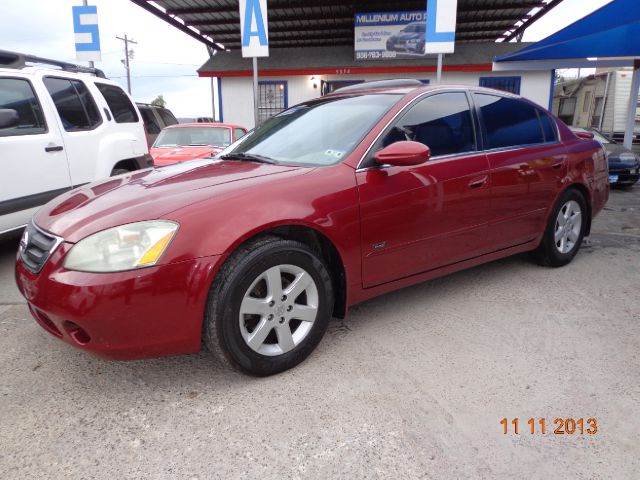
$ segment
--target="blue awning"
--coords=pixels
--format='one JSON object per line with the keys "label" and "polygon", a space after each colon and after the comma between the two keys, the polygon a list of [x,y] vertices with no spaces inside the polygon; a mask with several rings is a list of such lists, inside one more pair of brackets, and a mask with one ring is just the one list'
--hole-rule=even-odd
{"label": "blue awning", "polygon": [[640,58],[640,0],[613,0],[613,1],[572,24],[542,40],[515,52],[496,57],[494,62],[539,61],[598,58],[598,60],[627,58],[626,59]]}

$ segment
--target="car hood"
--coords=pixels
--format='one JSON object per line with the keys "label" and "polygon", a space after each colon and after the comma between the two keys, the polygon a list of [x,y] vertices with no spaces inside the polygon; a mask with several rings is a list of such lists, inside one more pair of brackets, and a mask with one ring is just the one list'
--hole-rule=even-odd
{"label": "car hood", "polygon": [[49,202],[36,213],[34,220],[37,226],[70,242],[75,242],[98,231],[115,226],[138,221],[154,219],[192,204],[215,196],[224,184],[255,182],[257,177],[278,177],[309,169],[305,168],[239,161],[225,161],[208,159],[188,162],[160,168],[140,170],[83,186],[66,193]]}
{"label": "car hood", "polygon": [[154,165],[167,165],[171,164],[199,158],[205,158],[219,153],[224,147],[204,146],[194,146],[192,147],[171,147],[151,148],[150,153],[154,160]]}

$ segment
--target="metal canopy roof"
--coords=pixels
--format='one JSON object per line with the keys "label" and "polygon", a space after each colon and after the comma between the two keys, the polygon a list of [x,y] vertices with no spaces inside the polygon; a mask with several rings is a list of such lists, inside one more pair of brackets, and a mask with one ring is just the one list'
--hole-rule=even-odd
{"label": "metal canopy roof", "polygon": [[[427,0],[324,0],[317,2],[298,0],[268,0],[269,43],[271,48],[312,47],[325,47],[354,45],[354,14],[362,12],[379,12],[405,10],[423,10]],[[240,49],[240,30],[238,0],[132,0],[130,1],[147,10],[215,50]],[[505,41],[518,37],[529,25],[563,0],[458,0],[458,9],[456,42],[483,42],[501,39]]]}

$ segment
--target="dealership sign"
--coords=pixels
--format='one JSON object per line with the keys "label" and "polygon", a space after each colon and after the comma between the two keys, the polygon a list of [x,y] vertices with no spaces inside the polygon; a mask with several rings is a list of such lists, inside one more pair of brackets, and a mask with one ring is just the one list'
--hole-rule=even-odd
{"label": "dealership sign", "polygon": [[241,34],[242,57],[265,57],[269,56],[268,32],[267,11],[267,0],[239,0],[239,6]]}
{"label": "dealership sign", "polygon": [[354,43],[356,60],[386,59],[420,57],[428,54],[445,53],[452,53],[454,49],[457,0],[428,0],[426,10],[364,13],[355,14],[355,34]]}
{"label": "dealership sign", "polygon": [[101,57],[97,10],[97,6],[84,5],[86,6],[72,6],[73,23],[75,40],[76,59],[82,61],[100,61]]}

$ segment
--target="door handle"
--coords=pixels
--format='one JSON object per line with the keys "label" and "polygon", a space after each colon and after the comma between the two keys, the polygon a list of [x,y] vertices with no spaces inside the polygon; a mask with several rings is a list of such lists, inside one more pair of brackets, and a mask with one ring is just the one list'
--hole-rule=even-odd
{"label": "door handle", "polygon": [[469,182],[468,186],[473,189],[482,187],[482,186],[486,184],[488,179],[488,175],[487,177],[486,175],[481,178],[475,179]]}
{"label": "door handle", "polygon": [[45,148],[45,152],[52,152],[61,151],[63,150],[63,146],[46,146]]}

